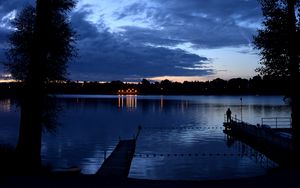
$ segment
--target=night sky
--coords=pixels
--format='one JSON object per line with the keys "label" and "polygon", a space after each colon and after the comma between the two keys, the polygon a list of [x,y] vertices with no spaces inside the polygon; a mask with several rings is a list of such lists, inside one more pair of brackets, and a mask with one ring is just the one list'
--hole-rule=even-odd
{"label": "night sky", "polygon": [[[79,35],[77,45],[80,55],[69,64],[69,79],[74,80],[109,81],[113,80],[132,81],[139,81],[143,78],[154,80],[169,79],[174,81],[193,80],[211,80],[218,77],[225,79],[236,77],[248,78],[257,74],[253,71],[258,65],[259,57],[251,44],[253,36],[261,26],[262,18],[260,5],[257,0],[79,0],[77,6],[70,14],[72,26]],[[4,52],[8,45],[8,35],[13,30],[9,23],[26,4],[34,4],[35,0],[0,0],[0,62],[6,62]],[[4,67],[0,64],[0,75],[5,73]]]}

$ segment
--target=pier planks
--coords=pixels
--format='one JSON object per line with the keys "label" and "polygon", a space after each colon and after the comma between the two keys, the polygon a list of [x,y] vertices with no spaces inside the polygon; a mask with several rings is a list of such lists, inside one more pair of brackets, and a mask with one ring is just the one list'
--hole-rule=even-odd
{"label": "pier planks", "polygon": [[132,159],[134,155],[135,151],[136,143],[136,139],[133,139],[129,140],[120,140],[116,147],[109,157],[105,160],[100,168],[97,172],[96,175],[113,178],[127,178],[130,168]]}
{"label": "pier planks", "polygon": [[278,130],[273,129],[269,128],[258,127],[244,122],[230,121],[232,122],[225,122],[224,125],[225,128],[224,132],[229,135],[240,140],[245,143],[262,153],[272,160],[282,165],[289,165],[293,162],[292,157],[292,139],[278,134]]}

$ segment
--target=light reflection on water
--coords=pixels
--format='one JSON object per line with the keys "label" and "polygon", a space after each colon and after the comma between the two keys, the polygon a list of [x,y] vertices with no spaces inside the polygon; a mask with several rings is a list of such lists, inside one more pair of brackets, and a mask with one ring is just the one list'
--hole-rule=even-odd
{"label": "light reflection on water", "polygon": [[[44,163],[50,164],[54,167],[80,166],[84,173],[90,174],[95,173],[102,163],[105,153],[107,157],[114,148],[120,138],[132,138],[136,132],[138,125],[144,126],[137,142],[136,155],[133,161],[129,176],[135,178],[162,179],[214,179],[240,177],[244,177],[265,174],[268,168],[274,166],[272,162],[265,159],[258,153],[241,144],[240,142],[228,143],[222,126],[226,109],[230,107],[233,114],[239,118],[242,109],[243,120],[255,124],[260,122],[262,117],[289,116],[290,110],[282,101],[282,97],[270,96],[266,97],[252,96],[243,96],[243,105],[241,110],[240,97],[233,96],[120,96],[82,95],[62,95],[55,99],[62,109],[57,118],[61,125],[55,134],[46,133],[43,135],[42,154]],[[0,117],[1,121],[0,128],[0,143],[8,143],[15,146],[17,142],[19,114],[15,104],[4,99],[0,101]],[[241,155],[241,148],[247,149],[247,155]]]}
{"label": "light reflection on water", "polygon": [[5,100],[0,100],[0,112],[9,112],[12,110],[11,106],[12,108],[11,99],[3,99]]}
{"label": "light reflection on water", "polygon": [[137,108],[137,95],[118,95],[118,107],[120,108],[135,109]]}

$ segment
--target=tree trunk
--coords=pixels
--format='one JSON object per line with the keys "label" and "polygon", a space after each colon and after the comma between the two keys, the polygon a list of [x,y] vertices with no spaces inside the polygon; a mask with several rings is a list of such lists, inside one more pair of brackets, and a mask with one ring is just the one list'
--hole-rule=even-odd
{"label": "tree trunk", "polygon": [[293,145],[295,153],[299,153],[300,149],[300,133],[299,120],[300,116],[299,103],[299,93],[298,89],[295,89],[295,86],[299,84],[299,65],[297,57],[297,46],[300,44],[297,44],[296,21],[295,12],[296,0],[288,0],[288,37],[289,35],[288,42],[289,45],[288,48],[289,61],[291,78],[292,81],[290,89],[291,102],[291,106],[292,114],[291,113],[292,123]]}
{"label": "tree trunk", "polygon": [[43,106],[41,97],[36,94],[30,92],[23,95],[21,103],[21,116],[19,133],[19,137],[16,150],[17,152],[17,158],[18,168],[17,170],[23,174],[38,174],[41,170],[41,150],[42,132],[42,128]]}
{"label": "tree trunk", "polygon": [[47,50],[49,31],[49,26],[51,22],[51,10],[50,4],[51,0],[36,0],[36,16],[33,41],[34,49],[32,53],[32,62],[30,62],[28,78],[25,82],[25,86],[21,104],[21,116],[19,138],[17,146],[17,150],[19,165],[21,169],[28,173],[37,173],[41,167],[41,148],[42,130],[44,106],[45,94],[46,72]]}

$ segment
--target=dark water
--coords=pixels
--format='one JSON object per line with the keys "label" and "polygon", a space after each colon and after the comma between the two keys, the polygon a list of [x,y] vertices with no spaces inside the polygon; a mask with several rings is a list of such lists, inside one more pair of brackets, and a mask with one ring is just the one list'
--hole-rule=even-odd
{"label": "dark water", "polygon": [[[241,119],[241,109],[243,120],[254,124],[260,123],[262,117],[285,117],[290,115],[290,108],[285,104],[280,96],[242,96],[242,109],[240,97],[234,96],[129,96],[125,97],[109,96],[72,95],[67,96],[59,96],[54,100],[60,107],[60,112],[57,117],[59,124],[55,133],[43,132],[42,153],[43,163],[56,167],[80,166],[85,174],[94,174],[102,163],[105,155],[109,155],[114,148],[120,138],[132,138],[136,131],[139,124],[143,127],[137,143],[136,156],[133,160],[129,176],[135,178],[160,179],[218,179],[253,176],[265,174],[271,168],[277,165],[251,148],[237,141],[230,143],[224,134],[222,125],[226,109],[230,107],[233,115]],[[19,109],[12,99],[0,99],[0,144],[9,144],[16,147],[19,128]]]}

